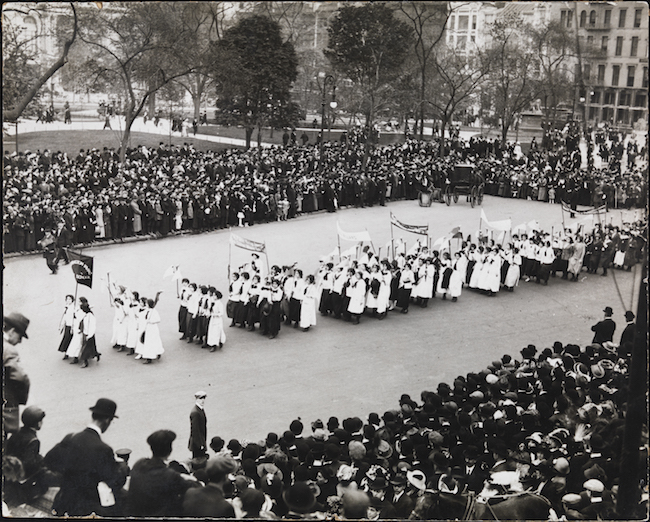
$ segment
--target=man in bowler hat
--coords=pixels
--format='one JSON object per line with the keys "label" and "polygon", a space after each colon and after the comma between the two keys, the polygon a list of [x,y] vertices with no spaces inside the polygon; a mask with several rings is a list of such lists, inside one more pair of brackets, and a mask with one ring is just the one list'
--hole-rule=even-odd
{"label": "man in bowler hat", "polygon": [[203,391],[199,391],[195,393],[195,403],[190,414],[190,435],[188,448],[192,453],[193,458],[204,458],[207,454],[207,419],[204,409],[205,401],[207,394]]}
{"label": "man in bowler hat", "polygon": [[30,386],[29,378],[21,366],[19,356],[15,346],[21,342],[23,338],[27,339],[27,328],[30,321],[20,313],[11,313],[7,316],[3,316],[3,370],[4,380],[3,423],[3,439],[9,434],[17,432],[19,427],[19,406],[27,403]]}
{"label": "man in bowler hat", "polygon": [[612,319],[613,311],[611,307],[608,306],[603,310],[604,314],[604,319],[596,324],[590,329],[595,333],[592,342],[593,343],[603,344],[605,342],[611,342],[616,328],[616,324]]}
{"label": "man in bowler hat", "polygon": [[621,336],[618,352],[619,357],[629,361],[631,358],[635,340],[636,326],[634,322],[635,318],[635,314],[630,311],[626,311],[625,316],[626,322],[626,326]]}
{"label": "man in bowler hat", "polygon": [[78,433],[69,434],[46,455],[45,462],[48,468],[62,474],[61,488],[54,500],[52,509],[59,516],[85,516],[93,514],[107,516],[119,514],[119,502],[121,495],[121,488],[125,484],[129,469],[123,460],[117,458],[112,448],[101,440],[101,434],[107,430],[116,416],[116,402],[106,398],[100,398],[91,409],[92,421],[84,430]]}

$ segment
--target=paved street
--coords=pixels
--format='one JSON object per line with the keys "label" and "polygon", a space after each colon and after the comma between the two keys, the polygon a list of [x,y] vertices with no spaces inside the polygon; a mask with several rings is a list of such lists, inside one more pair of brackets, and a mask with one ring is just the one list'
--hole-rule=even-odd
{"label": "paved street", "polygon": [[[632,287],[638,288],[638,272],[615,272],[606,277],[583,274],[579,284],[552,278],[547,287],[524,282],[513,292],[490,297],[465,291],[457,303],[435,299],[426,310],[414,307],[408,315],[393,313],[383,322],[365,316],[358,326],[318,316],[318,325],[307,332],[283,328],[275,341],[240,329],[226,328],[227,342],[222,353],[211,353],[178,340],[176,319],[177,303],[174,283],[161,277],[169,266],[179,264],[183,275],[198,283],[211,283],[227,295],[228,230],[84,249],[95,258],[95,282],[92,290],[80,286],[78,295],[88,297],[98,320],[97,341],[103,359],[84,370],[60,359],[57,330],[65,294],[74,292],[74,279],[69,266],[62,266],[57,276],[50,275],[42,256],[6,258],[3,282],[5,313],[18,310],[30,318],[29,339],[19,346],[22,362],[32,381],[29,403],[41,406],[47,413],[40,436],[44,453],[67,433],[83,428],[90,418],[89,408],[102,395],[116,400],[118,418],[103,438],[114,448],[131,447],[134,460],[149,454],[145,439],[155,429],[168,428],[179,434],[172,458],[188,459],[189,414],[196,389],[207,390],[208,435],[253,440],[264,438],[269,431],[284,432],[293,418],[301,417],[306,425],[317,418],[360,416],[396,407],[402,392],[417,398],[422,390],[433,389],[442,381],[451,382],[457,375],[479,370],[506,352],[518,357],[520,348],[532,342],[541,350],[557,340],[585,345],[591,341],[590,326],[600,319],[605,305],[613,306],[618,338],[624,324],[624,309],[637,310]],[[383,256],[390,236],[389,210],[405,223],[429,224],[434,241],[457,226],[475,238],[481,208],[472,209],[462,196],[458,204],[421,207],[413,200],[365,209],[346,209],[334,214],[306,215],[290,221],[236,229],[236,233],[255,241],[267,241],[270,264],[297,263],[307,274],[316,270],[319,256],[327,254],[337,246],[336,221],[348,232],[367,229]],[[161,360],[147,366],[109,347],[113,314],[102,280],[110,269],[112,279],[152,298],[158,289],[164,290],[158,308],[163,319],[160,328],[166,351]],[[511,218],[514,226],[537,218],[545,230],[562,226],[560,205],[485,197],[483,208],[490,221]],[[607,221],[631,220],[634,212],[608,212]],[[232,249],[233,268],[250,258],[246,251]],[[404,237],[411,246],[414,236],[395,230],[395,238]]]}

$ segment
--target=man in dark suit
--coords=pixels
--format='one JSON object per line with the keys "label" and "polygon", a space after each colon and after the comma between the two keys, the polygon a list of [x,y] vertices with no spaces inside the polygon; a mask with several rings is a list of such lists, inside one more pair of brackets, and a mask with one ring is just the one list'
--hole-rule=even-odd
{"label": "man in dark suit", "polygon": [[592,342],[593,343],[603,344],[605,342],[611,342],[616,328],[616,324],[611,318],[613,314],[613,311],[611,307],[607,306],[603,311],[605,315],[604,320],[599,322],[590,329],[595,333]]}
{"label": "man in dark suit", "polygon": [[85,430],[78,433],[69,434],[46,455],[45,464],[49,469],[62,474],[61,488],[54,500],[52,508],[58,516],[86,516],[95,513],[99,515],[108,516],[117,514],[119,507],[116,503],[116,497],[119,498],[129,470],[124,461],[118,461],[111,447],[101,441],[101,434],[106,431],[116,416],[116,403],[110,399],[100,398],[92,408],[92,421]]}
{"label": "man in dark suit", "polygon": [[171,430],[158,430],[150,435],[147,439],[153,454],[152,459],[144,458],[137,461],[131,472],[131,478],[127,498],[126,515],[138,517],[180,517],[182,513],[182,504],[185,493],[190,487],[197,487],[201,485],[190,475],[184,475],[168,467],[165,462],[172,453],[172,443],[177,435]]}
{"label": "man in dark suit", "polygon": [[626,323],[626,327],[622,333],[619,345],[618,356],[629,361],[631,357],[635,340],[636,326],[634,322],[635,314],[630,311],[626,311],[625,315]]}
{"label": "man in dark suit", "polygon": [[204,409],[205,401],[207,395],[204,391],[199,391],[195,393],[196,402],[191,411],[190,416],[190,435],[188,448],[192,453],[193,458],[204,458],[207,454],[207,420]]}
{"label": "man in dark suit", "polygon": [[224,494],[223,487],[229,474],[237,470],[237,464],[233,458],[229,456],[218,456],[209,461],[206,467],[206,473],[209,479],[208,483],[205,487],[189,489],[186,493],[183,503],[183,515],[186,517],[201,518],[205,517],[218,518],[234,518],[235,514],[233,506],[224,498]]}
{"label": "man in dark suit", "polygon": [[415,501],[406,493],[406,486],[407,482],[405,474],[400,473],[395,475],[390,479],[390,483],[392,486],[392,494],[389,499],[391,502],[395,512],[395,517],[401,519],[408,519],[415,505]]}

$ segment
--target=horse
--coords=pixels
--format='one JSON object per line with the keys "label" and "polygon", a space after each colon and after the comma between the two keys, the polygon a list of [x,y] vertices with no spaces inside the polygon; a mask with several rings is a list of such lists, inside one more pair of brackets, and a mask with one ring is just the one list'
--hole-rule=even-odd
{"label": "horse", "polygon": [[417,500],[409,519],[414,520],[540,520],[548,520],[551,507],[550,502],[542,496],[530,493],[524,493],[507,498],[495,505],[478,503],[475,496],[466,494],[457,495],[426,490]]}

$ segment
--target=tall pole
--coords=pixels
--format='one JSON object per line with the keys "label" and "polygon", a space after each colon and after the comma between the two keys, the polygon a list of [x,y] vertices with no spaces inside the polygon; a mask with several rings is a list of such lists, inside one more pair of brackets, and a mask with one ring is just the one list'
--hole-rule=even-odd
{"label": "tall pole", "polygon": [[321,119],[320,140],[319,163],[319,173],[322,173],[323,168],[324,140],[325,109],[326,104],[326,100],[327,88],[328,82],[333,84],[334,80],[333,76],[329,74],[325,76],[323,84],[321,104]]}

